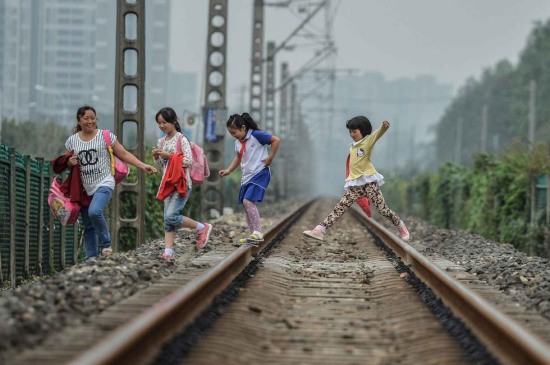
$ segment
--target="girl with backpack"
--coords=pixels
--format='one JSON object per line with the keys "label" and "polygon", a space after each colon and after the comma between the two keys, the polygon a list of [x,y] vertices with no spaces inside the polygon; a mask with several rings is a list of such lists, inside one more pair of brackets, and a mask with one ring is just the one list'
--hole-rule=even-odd
{"label": "girl with backpack", "polygon": [[[257,124],[247,112],[241,115],[235,114],[230,116],[226,124],[228,131],[235,139],[235,157],[227,169],[218,171],[221,177],[227,176],[240,165],[242,172],[241,186],[238,199],[238,203],[243,205],[250,235],[238,242],[242,244],[256,244],[263,241],[263,236],[259,213],[255,203],[262,201],[271,177],[270,166],[278,150],[280,142],[279,137],[259,129]],[[268,145],[271,145],[271,149],[268,153]]]}
{"label": "girl with backpack", "polygon": [[202,249],[208,241],[212,230],[212,225],[208,223],[201,223],[180,214],[190,195],[192,188],[192,182],[189,170],[193,160],[190,141],[181,133],[181,129],[176,112],[171,107],[165,107],[158,111],[155,118],[159,128],[166,136],[158,140],[157,147],[153,148],[152,152],[155,163],[162,168],[163,172],[162,180],[157,194],[157,198],[164,201],[164,214],[165,248],[162,258],[167,260],[175,258],[174,247],[175,231],[180,228],[188,228],[197,230],[197,236],[196,249]]}

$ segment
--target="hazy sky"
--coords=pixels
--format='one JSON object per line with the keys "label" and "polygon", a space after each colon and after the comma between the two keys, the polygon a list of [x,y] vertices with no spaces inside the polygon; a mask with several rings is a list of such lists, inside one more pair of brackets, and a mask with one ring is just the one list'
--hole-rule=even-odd
{"label": "hazy sky", "polygon": [[[550,17],[550,0],[332,0],[332,7],[337,9],[333,27],[333,35],[338,49],[337,68],[382,72],[390,80],[401,77],[412,77],[422,74],[434,74],[439,81],[452,84],[455,90],[469,77],[479,77],[484,68],[492,66],[499,60],[506,59],[516,63],[535,21],[544,21]],[[200,84],[204,83],[208,0],[172,0],[170,66],[177,71],[191,71],[198,73]],[[249,85],[251,42],[251,28],[253,0],[228,0],[228,19],[227,92],[234,95],[244,85]],[[302,19],[291,9],[268,7],[266,11],[265,38],[280,43],[295,29]],[[298,47],[294,52],[282,51],[277,56],[277,73],[283,60],[289,62],[291,73],[297,70],[312,57],[312,50]],[[280,0],[268,0],[272,4]],[[321,21],[324,15],[316,17]]]}

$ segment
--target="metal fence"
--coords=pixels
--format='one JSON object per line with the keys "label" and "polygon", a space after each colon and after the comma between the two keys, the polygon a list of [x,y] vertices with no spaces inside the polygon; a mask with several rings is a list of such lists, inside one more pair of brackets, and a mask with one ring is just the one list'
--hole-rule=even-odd
{"label": "metal fence", "polygon": [[78,259],[80,236],[79,224],[62,226],[50,212],[47,200],[50,185],[54,176],[51,167],[51,163],[41,158],[35,158],[17,153],[14,148],[0,145],[0,286],[5,286],[9,284],[14,287],[28,278],[54,273],[75,264]]}

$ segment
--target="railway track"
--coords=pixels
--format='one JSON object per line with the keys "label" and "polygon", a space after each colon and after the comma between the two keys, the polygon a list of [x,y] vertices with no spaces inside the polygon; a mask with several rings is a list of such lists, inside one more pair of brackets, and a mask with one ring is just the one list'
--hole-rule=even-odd
{"label": "railway track", "polygon": [[[288,215],[270,229],[263,244],[257,247],[235,249],[228,244],[197,259],[193,268],[180,272],[102,313],[92,326],[68,329],[40,348],[23,354],[13,364],[55,363],[88,364],[165,364],[170,363],[203,364],[221,363],[228,364],[258,363],[281,364],[343,364],[364,363],[441,364],[500,363],[519,364],[550,364],[548,338],[541,340],[508,317],[408,246],[382,227],[358,214],[359,220],[348,214],[332,229],[323,243],[303,238],[301,232],[317,223],[332,207],[332,202],[315,201]],[[361,223],[369,223],[368,231]]]}

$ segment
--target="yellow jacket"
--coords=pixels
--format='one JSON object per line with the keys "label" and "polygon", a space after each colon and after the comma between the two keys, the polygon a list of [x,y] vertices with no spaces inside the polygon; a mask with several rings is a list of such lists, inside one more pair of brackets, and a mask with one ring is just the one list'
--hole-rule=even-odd
{"label": "yellow jacket", "polygon": [[345,181],[357,179],[363,175],[368,176],[375,174],[376,170],[371,162],[371,155],[376,142],[386,131],[390,127],[383,127],[382,125],[372,133],[350,147],[350,172]]}

